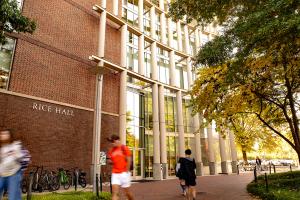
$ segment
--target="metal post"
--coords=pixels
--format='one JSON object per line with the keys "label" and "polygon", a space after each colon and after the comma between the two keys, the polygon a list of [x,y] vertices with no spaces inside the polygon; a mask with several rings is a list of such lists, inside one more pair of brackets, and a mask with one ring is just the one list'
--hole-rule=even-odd
{"label": "metal post", "polygon": [[112,189],[111,176],[109,177],[110,181],[110,192],[112,195]]}
{"label": "metal post", "polygon": [[237,175],[239,175],[239,165],[237,165]]}
{"label": "metal post", "polygon": [[276,172],[276,167],[273,163],[273,170],[275,174]]}
{"label": "metal post", "polygon": [[255,165],[254,172],[254,178],[256,184],[257,182],[257,170]]}
{"label": "metal post", "polygon": [[268,192],[269,191],[268,182],[267,173],[265,173],[265,179],[266,191]]}
{"label": "metal post", "polygon": [[33,178],[33,174],[35,173],[31,172],[30,171],[29,177],[29,181],[27,191],[27,198],[25,199],[30,200],[31,200],[32,192]]}
{"label": "metal post", "polygon": [[96,194],[99,199],[99,181],[98,172],[96,175]]}
{"label": "metal post", "polygon": [[102,194],[103,189],[102,191],[102,183],[103,181],[102,174],[100,174],[100,191]]}

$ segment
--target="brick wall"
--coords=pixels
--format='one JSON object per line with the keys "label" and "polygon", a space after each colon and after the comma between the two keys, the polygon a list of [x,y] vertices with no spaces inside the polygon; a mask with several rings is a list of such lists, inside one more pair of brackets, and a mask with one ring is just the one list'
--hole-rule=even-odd
{"label": "brick wall", "polygon": [[[23,14],[36,20],[38,27],[33,35],[28,34],[18,40],[14,60],[11,76],[9,90],[16,92],[39,97],[90,108],[94,108],[95,88],[95,75],[88,70],[95,65],[88,60],[89,55],[97,55],[98,41],[99,16],[91,10],[91,6],[100,1],[91,1],[54,0],[50,1],[42,0],[38,1],[30,0],[24,2]],[[103,111],[118,113],[118,94],[119,76],[114,75],[105,77],[104,82],[104,91],[114,91],[103,97]],[[107,60],[118,64],[120,60],[120,31],[117,30],[107,25],[106,31],[105,56]]]}
{"label": "brick wall", "polygon": [[[32,156],[32,162],[31,166],[36,165],[42,165],[49,169],[55,170],[59,167],[67,168],[79,167],[87,172],[89,177],[92,161],[93,137],[93,122],[94,112],[63,106],[49,103],[21,97],[0,93],[0,128],[9,128],[13,130],[16,139],[21,140],[24,145],[28,148]],[[110,134],[118,131],[118,117],[102,114],[101,151],[107,151],[109,148],[109,144],[106,139]],[[36,104],[43,104],[45,110],[51,107],[51,112],[33,109]],[[55,109],[60,109],[61,114],[63,109],[72,110],[73,116],[60,114]]]}

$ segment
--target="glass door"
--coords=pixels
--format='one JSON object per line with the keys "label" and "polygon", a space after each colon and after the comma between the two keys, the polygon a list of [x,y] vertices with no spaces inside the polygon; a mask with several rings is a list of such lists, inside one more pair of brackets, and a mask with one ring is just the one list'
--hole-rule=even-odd
{"label": "glass door", "polygon": [[144,149],[142,148],[132,148],[131,150],[132,154],[133,164],[132,176],[134,180],[138,180],[143,178],[144,176]]}

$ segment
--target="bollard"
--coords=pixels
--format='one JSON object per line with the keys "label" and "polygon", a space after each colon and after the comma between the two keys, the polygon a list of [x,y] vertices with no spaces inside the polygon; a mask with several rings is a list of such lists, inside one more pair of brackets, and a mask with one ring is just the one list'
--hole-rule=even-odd
{"label": "bollard", "polygon": [[112,189],[111,176],[109,177],[110,181],[110,192],[112,195]]}
{"label": "bollard", "polygon": [[102,178],[102,174],[100,174],[100,191],[102,194],[103,189],[102,191],[102,185],[103,179]]}
{"label": "bollard", "polygon": [[99,199],[99,178],[97,173],[96,175],[96,194]]}
{"label": "bollard", "polygon": [[266,191],[268,192],[269,191],[268,182],[267,173],[265,173],[265,179]]}
{"label": "bollard", "polygon": [[78,169],[75,169],[74,174],[75,178],[74,176],[75,180],[75,184],[74,182],[75,190],[76,192],[77,190],[79,176],[79,172]]}
{"label": "bollard", "polygon": [[292,165],[290,163],[290,172],[292,172]]}
{"label": "bollard", "polygon": [[276,167],[273,163],[273,170],[275,174],[276,172]]}
{"label": "bollard", "polygon": [[32,192],[33,178],[33,172],[30,172],[29,177],[29,179],[27,191],[27,198],[25,199],[30,200],[31,200]]}
{"label": "bollard", "polygon": [[237,175],[239,175],[239,165],[237,165]]}
{"label": "bollard", "polygon": [[257,174],[256,165],[254,168],[254,178],[256,184],[257,182]]}

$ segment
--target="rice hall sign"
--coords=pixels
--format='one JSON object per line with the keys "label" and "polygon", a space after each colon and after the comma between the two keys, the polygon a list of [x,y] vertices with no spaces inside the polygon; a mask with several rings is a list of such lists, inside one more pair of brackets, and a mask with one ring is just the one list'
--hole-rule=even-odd
{"label": "rice hall sign", "polygon": [[32,108],[33,110],[45,112],[52,113],[60,115],[70,116],[74,116],[74,111],[71,109],[67,109],[62,107],[49,105],[45,104],[37,103],[34,102],[32,105]]}

